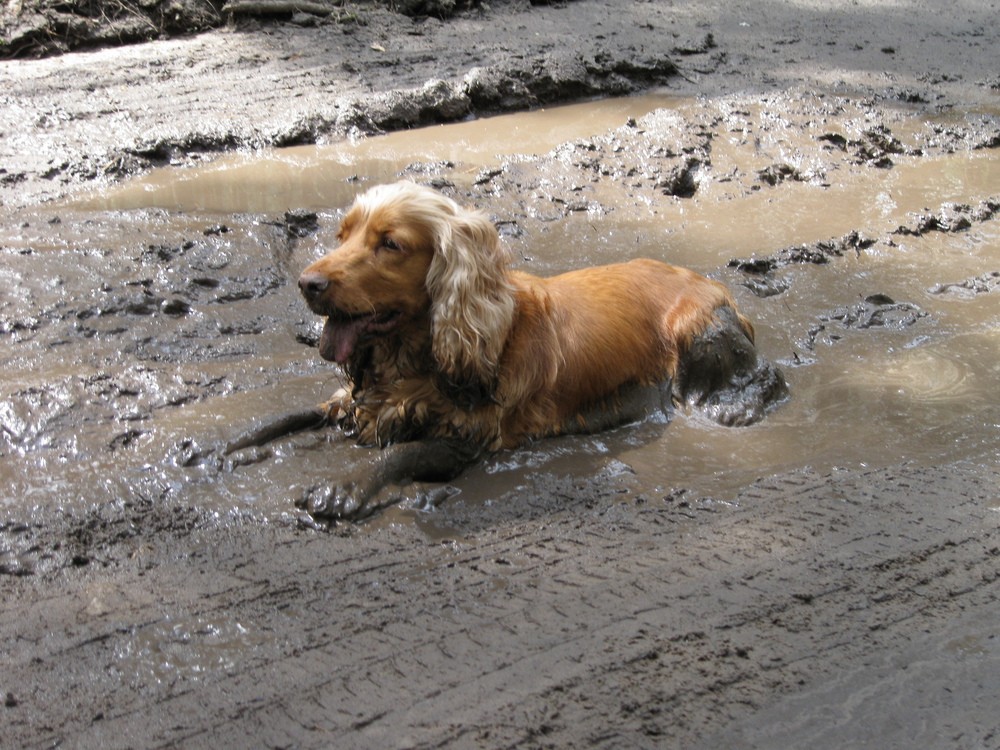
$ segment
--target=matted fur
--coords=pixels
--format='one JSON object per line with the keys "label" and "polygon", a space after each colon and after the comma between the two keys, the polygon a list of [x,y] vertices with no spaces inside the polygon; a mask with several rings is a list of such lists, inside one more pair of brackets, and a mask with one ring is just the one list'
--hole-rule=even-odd
{"label": "matted fur", "polygon": [[[323,356],[341,362],[349,379],[349,391],[331,404],[341,422],[362,443],[380,445],[429,437],[456,440],[488,450],[517,446],[533,438],[586,427],[586,414],[602,404],[611,404],[622,388],[674,380],[693,340],[715,326],[728,324],[755,359],[752,325],[737,310],[726,287],[694,272],[649,259],[575,271],[546,279],[511,270],[495,228],[483,214],[466,209],[432,189],[402,182],[374,188],[359,196],[341,224],[339,247],[306,268],[299,283],[313,311],[329,317],[320,346]],[[728,372],[703,382],[735,383]],[[699,356],[698,368],[712,367],[713,357]],[[731,308],[732,315],[717,317],[719,308]]]}

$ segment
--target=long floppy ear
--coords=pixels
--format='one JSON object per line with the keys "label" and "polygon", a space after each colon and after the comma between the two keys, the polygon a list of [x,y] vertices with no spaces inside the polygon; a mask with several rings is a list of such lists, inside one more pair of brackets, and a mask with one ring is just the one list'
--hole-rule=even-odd
{"label": "long floppy ear", "polygon": [[497,385],[498,365],[514,316],[514,291],[508,276],[508,259],[495,228],[485,215],[455,206],[455,214],[437,224],[437,245],[428,273],[426,282],[432,305],[432,350],[448,394],[464,405],[473,406],[492,399]]}

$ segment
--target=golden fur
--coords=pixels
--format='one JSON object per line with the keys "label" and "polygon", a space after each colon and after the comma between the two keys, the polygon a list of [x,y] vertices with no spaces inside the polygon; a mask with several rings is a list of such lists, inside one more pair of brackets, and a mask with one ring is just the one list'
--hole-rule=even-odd
{"label": "golden fur", "polygon": [[426,438],[456,440],[488,450],[515,447],[531,439],[583,427],[588,411],[612,400],[625,386],[657,384],[675,378],[692,341],[712,326],[719,308],[731,308],[735,325],[752,350],[753,330],[724,286],[688,270],[647,259],[580,270],[545,279],[511,269],[495,228],[485,215],[465,209],[432,189],[402,182],[374,188],[359,196],[339,227],[339,247],[307,267],[299,284],[313,312],[329,317],[320,341],[320,354],[343,365],[351,390],[330,404],[343,425],[363,444],[381,445]]}

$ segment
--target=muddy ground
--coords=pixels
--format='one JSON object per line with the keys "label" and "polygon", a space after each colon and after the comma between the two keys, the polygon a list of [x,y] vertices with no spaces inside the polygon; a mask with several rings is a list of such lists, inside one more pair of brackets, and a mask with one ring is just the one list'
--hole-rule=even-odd
{"label": "muddy ground", "polygon": [[[1000,188],[983,169],[1000,145],[997,8],[992,2],[960,3],[943,15],[937,3],[623,3],[582,0],[551,5],[499,2],[414,18],[367,5],[265,17],[245,12],[204,33],[126,46],[0,63],[0,342],[0,473],[6,486],[0,504],[0,739],[5,747],[273,746],[278,747],[1000,747],[1000,634],[1000,508],[995,387],[968,396],[969,433],[945,422],[914,439],[861,414],[840,439],[861,446],[843,465],[799,457],[701,484],[620,461],[617,447],[657,443],[659,432],[751,446],[768,428],[735,437],[674,423],[638,426],[605,439],[531,448],[469,476],[463,494],[432,509],[409,508],[362,523],[316,529],[294,511],[293,497],[320,474],[371,460],[322,431],[221,459],[218,447],[259,415],[321,398],[336,380],[314,352],[316,326],[293,289],[297,271],[327,243],[351,190],[386,176],[356,170],[321,204],[249,209],[94,208],[123,181],[164,165],[193,170],[235,150],[317,143],[565,101],[662,88],[688,102],[675,112],[663,108],[537,155],[516,152],[489,169],[418,159],[397,170],[489,210],[524,266],[544,272],[596,259],[580,250],[546,250],[583,237],[609,215],[634,232],[654,215],[688,216],[685,202],[710,188],[779,215],[801,185],[825,192],[961,153],[987,176],[956,205],[875,220],[864,205],[836,217],[841,230],[829,241],[744,248],[734,232],[732,262],[709,260],[700,269],[734,285],[763,333],[761,348],[792,373],[791,414],[810,392],[807,375],[841,352],[885,345],[869,331],[890,328],[918,344],[929,301],[890,298],[888,288],[852,290],[854,298],[792,323],[787,285],[806,284],[790,267],[822,277],[859,258],[891,255],[903,242],[970,235],[987,248],[932,292],[981,301],[986,385],[1000,380],[989,344],[995,341]],[[851,410],[834,393],[814,421]],[[571,456],[533,471],[533,453]],[[593,252],[617,253],[617,234]],[[720,133],[741,134],[726,151]]]}

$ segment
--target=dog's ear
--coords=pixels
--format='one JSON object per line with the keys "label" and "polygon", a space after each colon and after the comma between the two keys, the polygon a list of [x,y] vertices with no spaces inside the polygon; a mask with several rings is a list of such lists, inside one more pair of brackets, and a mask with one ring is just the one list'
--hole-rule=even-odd
{"label": "dog's ear", "polygon": [[470,406],[492,400],[497,383],[498,365],[511,325],[514,313],[514,292],[508,278],[508,258],[493,224],[483,214],[457,208],[454,214],[438,225],[435,251],[427,276],[427,284],[432,306],[432,349],[445,390],[463,405]]}

